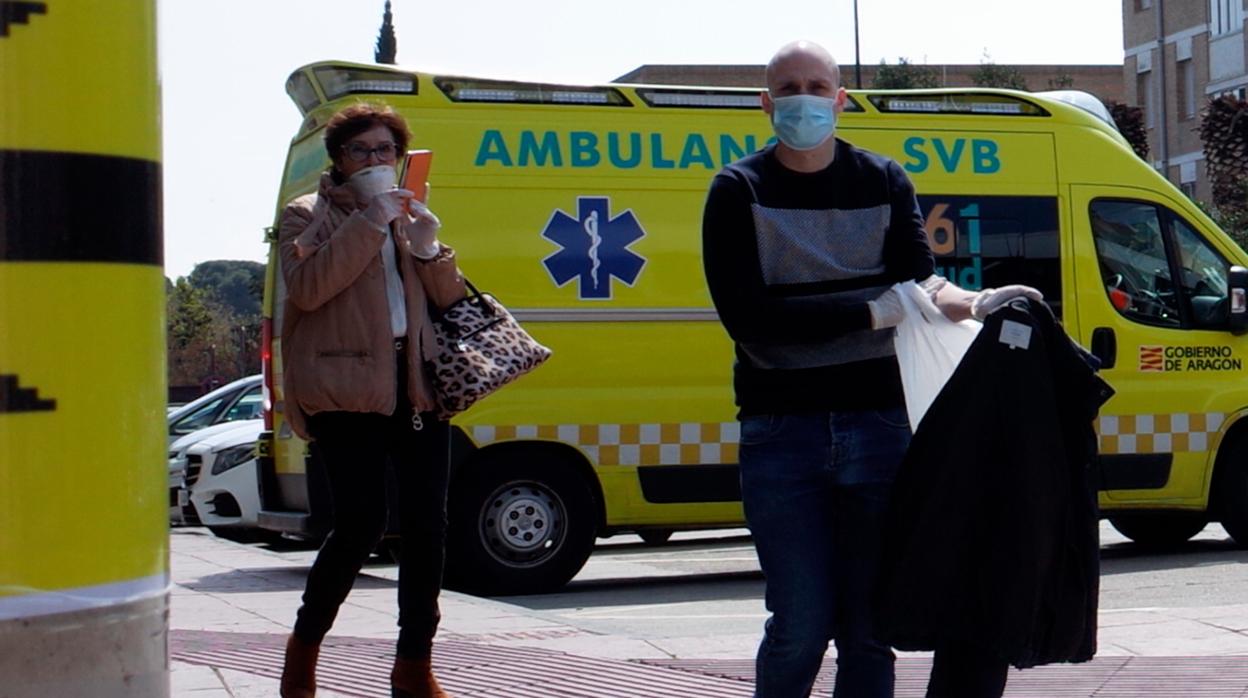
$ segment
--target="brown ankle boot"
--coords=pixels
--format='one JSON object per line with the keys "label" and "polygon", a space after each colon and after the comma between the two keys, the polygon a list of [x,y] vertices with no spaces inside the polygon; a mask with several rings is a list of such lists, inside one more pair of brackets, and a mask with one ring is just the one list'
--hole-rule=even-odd
{"label": "brown ankle boot", "polygon": [[316,689],[315,671],[319,653],[319,645],[309,645],[292,634],[287,640],[284,663],[280,687],[280,698],[314,698]]}
{"label": "brown ankle boot", "polygon": [[407,659],[397,656],[391,676],[393,698],[451,698],[448,694],[440,687],[432,671],[431,659]]}

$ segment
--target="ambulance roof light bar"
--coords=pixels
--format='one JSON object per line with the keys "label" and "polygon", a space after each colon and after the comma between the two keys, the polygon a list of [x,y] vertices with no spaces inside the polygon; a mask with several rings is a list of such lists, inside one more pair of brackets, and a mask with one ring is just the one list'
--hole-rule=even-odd
{"label": "ambulance roof light bar", "polygon": [[493,103],[556,104],[574,104],[592,106],[633,106],[619,90],[613,88],[572,86],[464,78],[434,78],[435,85],[451,100],[457,102]]}
{"label": "ambulance roof light bar", "polygon": [[659,89],[637,88],[637,93],[648,105],[654,107],[760,109],[760,95],[758,90],[737,91]]}
{"label": "ambulance roof light bar", "polygon": [[937,113],[960,114],[981,114],[1011,116],[1049,116],[1048,112],[1039,106],[1022,98],[1006,94],[956,93],[910,93],[906,94],[875,94],[868,97],[872,104],[882,113]]}
{"label": "ambulance roof light bar", "polygon": [[[751,88],[743,88],[731,90],[674,88],[647,88],[639,87],[636,92],[649,106],[660,108],[722,108],[752,110],[761,109],[761,89]],[[856,112],[864,110],[851,95],[846,101],[845,112]]]}
{"label": "ambulance roof light bar", "polygon": [[300,70],[291,74],[286,83],[286,91],[303,115],[320,105],[321,99],[306,72]]}
{"label": "ambulance roof light bar", "polygon": [[415,76],[398,72],[360,68],[336,67],[320,67],[314,69],[315,76],[327,100],[334,100],[345,95],[363,93],[418,94],[418,84]]}

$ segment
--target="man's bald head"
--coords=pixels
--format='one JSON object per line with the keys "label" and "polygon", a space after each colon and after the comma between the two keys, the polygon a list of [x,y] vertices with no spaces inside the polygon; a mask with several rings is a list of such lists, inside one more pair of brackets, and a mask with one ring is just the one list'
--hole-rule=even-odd
{"label": "man's bald head", "polygon": [[777,51],[766,67],[765,78],[768,89],[774,93],[784,82],[793,78],[794,74],[811,75],[826,71],[825,75],[830,78],[834,89],[840,87],[840,74],[839,67],[830,53],[820,45],[810,41],[800,40],[787,44]]}

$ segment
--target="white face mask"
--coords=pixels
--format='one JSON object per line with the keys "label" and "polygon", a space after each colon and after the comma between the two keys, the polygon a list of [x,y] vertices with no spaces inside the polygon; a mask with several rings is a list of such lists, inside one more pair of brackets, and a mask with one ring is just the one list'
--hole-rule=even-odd
{"label": "white face mask", "polygon": [[835,133],[837,115],[835,110],[836,98],[802,94],[773,98],[772,124],[778,139],[787,146],[800,151],[811,150],[822,144]]}
{"label": "white face mask", "polygon": [[361,199],[369,199],[378,194],[395,188],[397,179],[397,173],[394,165],[382,164],[361,169],[350,176],[346,183]]}

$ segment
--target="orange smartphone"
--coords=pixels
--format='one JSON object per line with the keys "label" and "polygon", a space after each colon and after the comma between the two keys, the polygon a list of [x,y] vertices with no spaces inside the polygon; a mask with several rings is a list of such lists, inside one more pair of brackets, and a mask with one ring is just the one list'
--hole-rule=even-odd
{"label": "orange smartphone", "polygon": [[407,152],[401,178],[401,188],[413,191],[415,199],[423,203],[427,203],[428,191],[428,179],[433,154],[431,150],[412,150]]}

